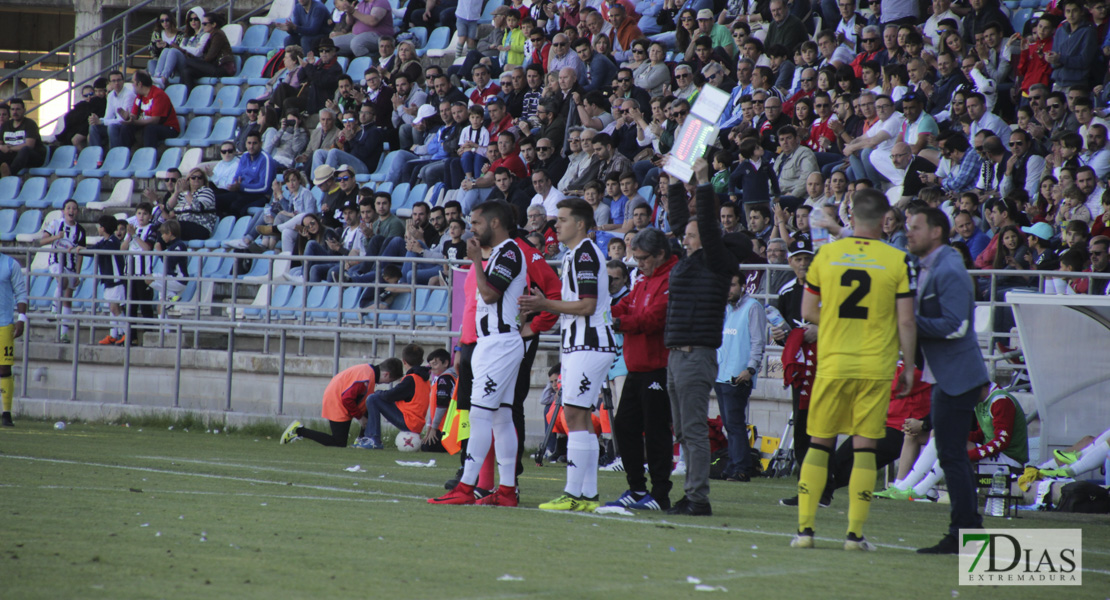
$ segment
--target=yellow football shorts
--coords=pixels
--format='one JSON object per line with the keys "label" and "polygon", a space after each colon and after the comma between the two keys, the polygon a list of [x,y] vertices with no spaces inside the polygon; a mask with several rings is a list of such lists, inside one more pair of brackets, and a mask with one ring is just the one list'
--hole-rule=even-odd
{"label": "yellow football shorts", "polygon": [[855,435],[873,439],[885,438],[885,425],[890,400],[892,380],[873,380],[826,378],[818,376],[814,382],[807,423],[807,431],[810,436],[821,438],[835,438],[838,434]]}

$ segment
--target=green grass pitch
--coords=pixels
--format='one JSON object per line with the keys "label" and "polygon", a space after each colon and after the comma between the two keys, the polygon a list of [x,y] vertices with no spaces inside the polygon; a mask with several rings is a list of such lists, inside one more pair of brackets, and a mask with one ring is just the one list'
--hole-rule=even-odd
{"label": "green grass pitch", "polygon": [[[1027,514],[1015,521],[987,520],[987,526],[1078,528],[1084,529],[1084,587],[1060,589],[1041,587],[974,588],[958,586],[956,557],[917,556],[912,549],[936,542],[946,527],[948,506],[875,500],[865,533],[881,550],[867,555],[840,550],[846,523],[846,489],[818,517],[818,549],[794,551],[787,546],[796,524],[796,511],[776,505],[778,498],[794,494],[791,481],[779,480],[712,484],[713,517],[668,517],[659,513],[627,517],[539,512],[534,507],[562,492],[564,468],[527,466],[521,482],[523,508],[430,506],[423,499],[444,493],[442,483],[454,473],[459,459],[445,455],[325,448],[305,440],[285,447],[258,431],[215,434],[158,425],[73,424],[58,432],[49,423],[21,421],[0,435],[0,599],[135,598],[555,598],[893,598],[1106,598],[1110,592],[1110,519],[1102,516]],[[613,500],[625,487],[623,473],[599,473],[602,500]],[[434,468],[401,467],[398,460],[437,460]],[[690,576],[717,591],[697,592]],[[344,470],[360,464],[364,473]]]}

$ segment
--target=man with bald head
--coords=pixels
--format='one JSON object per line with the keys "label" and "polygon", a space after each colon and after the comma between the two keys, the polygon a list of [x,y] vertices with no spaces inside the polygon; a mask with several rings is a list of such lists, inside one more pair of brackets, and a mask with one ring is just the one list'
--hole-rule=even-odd
{"label": "man with bald head", "polygon": [[904,142],[896,142],[889,155],[896,171],[891,173],[896,176],[891,180],[892,187],[887,190],[887,197],[891,204],[901,208],[921,190],[924,186],[920,176],[921,172],[935,173],[936,165],[924,158],[913,155],[911,146]]}
{"label": "man with bald head", "polygon": [[801,70],[801,74],[798,80],[798,90],[788,98],[783,104],[783,112],[789,116],[793,117],[795,104],[803,98],[812,98],[816,91],[816,83],[817,73],[815,69],[807,67]]}
{"label": "man with bald head", "polygon": [[[579,86],[585,86],[588,82],[588,76],[586,66],[576,52],[571,49],[569,40],[565,34],[560,33],[553,37],[547,65],[547,72],[559,72],[561,76],[563,68],[572,68],[575,73],[575,78]],[[560,87],[565,90],[562,83],[560,77]]]}

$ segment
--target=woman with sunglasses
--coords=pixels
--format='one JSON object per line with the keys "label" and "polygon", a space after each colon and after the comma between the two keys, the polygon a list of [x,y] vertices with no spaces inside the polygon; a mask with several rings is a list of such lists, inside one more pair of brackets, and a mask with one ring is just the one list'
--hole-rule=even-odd
{"label": "woman with sunglasses", "polygon": [[151,39],[151,53],[153,58],[148,65],[148,71],[154,73],[161,55],[166,48],[180,43],[183,36],[177,26],[176,19],[168,13],[161,13],[155,23]]}
{"label": "woman with sunglasses", "polygon": [[209,185],[207,173],[199,168],[193,168],[187,176],[178,180],[175,187],[175,193],[166,203],[166,209],[175,211],[181,227],[180,239],[185,241],[209,239],[218,221],[214,192]]}
{"label": "woman with sunglasses", "polygon": [[692,42],[698,35],[698,27],[696,15],[696,11],[690,8],[685,8],[679,12],[677,27],[675,33],[675,48],[682,49],[689,48]]}
{"label": "woman with sunglasses", "polygon": [[633,42],[630,52],[630,59],[620,64],[621,68],[628,68],[634,71],[647,61],[650,41],[644,37]]}
{"label": "woman with sunglasses", "polygon": [[186,15],[186,26],[179,40],[167,45],[159,57],[157,65],[152,75],[157,86],[164,89],[168,78],[172,76],[183,72],[186,56],[198,57],[202,55],[210,37],[210,33],[206,32],[202,26],[205,15],[204,9],[200,7],[193,7]]}
{"label": "woman with sunglasses", "polygon": [[633,71],[634,85],[647,91],[651,97],[658,97],[663,95],[672,78],[665,61],[666,50],[662,43],[654,42],[648,47],[648,60]]}
{"label": "woman with sunglasses", "polygon": [[192,88],[197,78],[202,77],[224,77],[236,75],[235,63],[230,42],[221,28],[221,22],[218,16],[213,13],[202,16],[201,31],[208,35],[208,41],[204,47],[203,54],[199,56],[186,55],[182,76],[182,81],[188,88]]}

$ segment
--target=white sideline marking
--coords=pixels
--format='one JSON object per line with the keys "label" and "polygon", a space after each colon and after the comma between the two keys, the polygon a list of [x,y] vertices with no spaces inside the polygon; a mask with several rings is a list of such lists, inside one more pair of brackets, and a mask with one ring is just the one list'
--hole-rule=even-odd
{"label": "white sideline marking", "polygon": [[[297,471],[274,467],[269,467],[246,464],[192,459],[184,459],[176,457],[148,456],[136,456],[135,458],[176,462],[181,463],[197,464],[215,467],[224,467],[246,469],[261,471],[274,471],[282,473],[310,476],[336,477],[354,481],[367,481],[366,477],[345,476],[341,473],[333,473],[322,471]],[[439,488],[440,484],[394,480],[375,477],[372,481],[376,482]]]}
{"label": "white sideline marking", "polygon": [[[295,500],[316,500],[349,502],[396,503],[400,501],[394,498],[382,499],[345,498],[322,496],[297,496],[270,494],[259,494],[243,492],[224,492],[143,488],[142,494],[176,494],[244,497]],[[27,486],[11,484],[2,487],[38,489],[58,489],[62,490],[134,493],[122,488],[52,485]]]}
{"label": "white sideline marking", "polygon": [[322,491],[385,496],[417,500],[426,500],[424,496],[398,494],[388,494],[371,490],[355,490],[330,486],[323,486],[261,479],[179,471],[146,467],[127,466],[58,459],[12,455],[0,455],[0,458],[73,465],[98,467],[181,476],[235,481],[258,484],[291,486]]}

